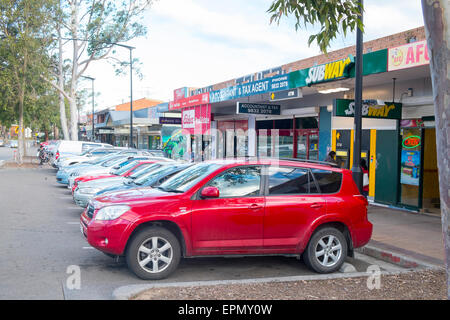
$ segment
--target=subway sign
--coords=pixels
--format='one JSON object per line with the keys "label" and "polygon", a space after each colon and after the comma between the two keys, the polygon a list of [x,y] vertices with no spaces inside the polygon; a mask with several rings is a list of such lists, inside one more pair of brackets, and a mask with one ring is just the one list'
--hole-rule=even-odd
{"label": "subway sign", "polygon": [[[362,117],[367,118],[394,119],[401,119],[402,111],[402,103],[386,102],[381,102],[378,100],[363,100],[362,111]],[[335,99],[334,103],[333,114],[334,116],[345,117],[354,117],[355,104],[354,100],[344,99]]]}
{"label": "subway sign", "polygon": [[325,64],[320,65],[309,68],[308,72],[308,76],[306,79],[306,84],[309,86],[313,84],[335,80],[348,77],[350,76],[349,72],[351,68],[354,64],[354,58],[351,54],[348,57],[343,59]]}

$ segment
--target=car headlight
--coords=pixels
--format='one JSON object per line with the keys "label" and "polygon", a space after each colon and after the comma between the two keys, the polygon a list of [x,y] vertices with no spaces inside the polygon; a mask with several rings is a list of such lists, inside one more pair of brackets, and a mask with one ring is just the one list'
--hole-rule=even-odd
{"label": "car headlight", "polygon": [[120,217],[121,215],[130,210],[130,207],[125,205],[117,205],[113,206],[109,206],[101,208],[97,213],[95,217],[95,220],[114,220]]}

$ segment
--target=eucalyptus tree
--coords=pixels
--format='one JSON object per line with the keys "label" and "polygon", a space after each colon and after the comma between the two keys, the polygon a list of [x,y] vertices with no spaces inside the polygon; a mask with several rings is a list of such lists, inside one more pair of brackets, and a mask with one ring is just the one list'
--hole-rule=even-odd
{"label": "eucalyptus tree", "polygon": [[[448,298],[450,299],[450,242],[449,219],[450,195],[449,189],[450,169],[450,126],[449,122],[450,116],[450,72],[449,68],[450,48],[450,0],[421,0],[427,41],[430,59],[430,67],[434,99],[436,126],[436,138],[442,222],[442,227],[446,261]],[[274,0],[268,10],[271,15],[270,22],[279,22],[283,16],[293,16],[296,20],[295,28],[298,29],[304,26],[315,24],[320,26],[319,32],[310,36],[309,44],[315,41],[325,54],[331,42],[341,32],[345,34],[358,28],[363,31],[364,25],[359,14],[360,0]]]}
{"label": "eucalyptus tree", "polygon": [[[59,92],[68,101],[70,113],[70,122],[69,127],[71,139],[78,140],[78,114],[77,97],[79,86],[79,80],[93,62],[110,58],[117,43],[126,42],[146,34],[147,30],[142,21],[146,9],[152,4],[152,0],[76,0],[61,0],[59,5],[62,12],[58,15],[58,25],[62,28],[58,33],[60,44],[60,53],[63,49],[63,42],[70,47],[70,59],[69,63],[70,71],[69,79],[62,81],[60,77],[62,67],[59,65],[59,72],[55,72],[53,77],[46,78]],[[58,61],[63,62],[61,54]],[[67,82],[66,87],[62,84]]]}
{"label": "eucalyptus tree", "polygon": [[37,87],[43,85],[40,76],[47,73],[50,62],[47,50],[53,41],[49,27],[54,5],[54,0],[0,0],[0,76],[2,80],[4,104],[5,111],[10,114],[15,112],[19,127],[18,136],[18,161],[22,162],[24,154],[25,143],[24,130],[24,114],[33,102],[39,97]]}

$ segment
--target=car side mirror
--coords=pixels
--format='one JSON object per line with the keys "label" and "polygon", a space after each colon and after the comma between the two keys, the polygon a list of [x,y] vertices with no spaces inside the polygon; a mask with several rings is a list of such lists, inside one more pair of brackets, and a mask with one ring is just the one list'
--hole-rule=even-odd
{"label": "car side mirror", "polygon": [[202,189],[201,193],[201,197],[204,198],[218,198],[220,194],[219,191],[220,190],[216,187],[209,186]]}

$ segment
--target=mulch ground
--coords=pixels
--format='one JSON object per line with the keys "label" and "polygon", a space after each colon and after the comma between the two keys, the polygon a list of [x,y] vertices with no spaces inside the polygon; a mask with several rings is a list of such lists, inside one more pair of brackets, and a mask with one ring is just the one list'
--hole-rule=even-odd
{"label": "mulch ground", "polygon": [[446,277],[444,271],[434,271],[428,270],[392,275],[382,275],[380,279],[380,288],[369,290],[367,277],[304,281],[268,283],[187,287],[161,288],[148,290],[134,297],[135,300],[442,300],[447,299]]}

